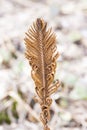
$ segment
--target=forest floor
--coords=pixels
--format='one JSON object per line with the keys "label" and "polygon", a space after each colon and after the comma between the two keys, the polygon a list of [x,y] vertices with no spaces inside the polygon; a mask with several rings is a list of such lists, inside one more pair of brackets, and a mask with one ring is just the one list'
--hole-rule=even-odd
{"label": "forest floor", "polygon": [[24,56],[25,45],[23,40],[25,36],[25,32],[29,29],[28,28],[36,18],[40,17],[44,19],[48,22],[48,25],[52,27],[56,34],[57,38],[57,43],[58,49],[60,56],[57,62],[57,68],[55,78],[60,80],[61,84],[60,88],[56,93],[52,95],[53,102],[51,108],[51,119],[49,125],[52,130],[87,130],[87,0],[31,0],[33,1],[27,0],[0,0],[0,130],[42,130],[42,125],[39,121],[39,117],[40,107],[34,100],[35,93],[33,80],[31,78],[31,69],[27,61]]}

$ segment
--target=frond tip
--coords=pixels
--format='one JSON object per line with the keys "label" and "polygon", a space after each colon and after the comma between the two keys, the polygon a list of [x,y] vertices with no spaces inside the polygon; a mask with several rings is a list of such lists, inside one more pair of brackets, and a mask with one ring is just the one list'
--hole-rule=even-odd
{"label": "frond tip", "polygon": [[52,31],[52,29],[47,29],[47,23],[42,19],[38,18],[29,29],[24,40],[25,40],[26,49],[25,54],[26,57],[29,61],[30,65],[32,68],[31,75],[35,83],[35,89],[37,94],[39,98],[38,102],[40,103],[42,111],[40,115],[41,120],[44,125],[44,130],[50,130],[47,125],[48,124],[48,120],[50,120],[50,111],[49,113],[50,106],[52,102],[52,98],[51,100],[50,95],[57,91],[58,87],[59,87],[60,83],[61,82],[57,81],[53,84],[54,77],[56,66],[56,59],[58,58],[59,54],[57,51],[56,40],[55,34]]}

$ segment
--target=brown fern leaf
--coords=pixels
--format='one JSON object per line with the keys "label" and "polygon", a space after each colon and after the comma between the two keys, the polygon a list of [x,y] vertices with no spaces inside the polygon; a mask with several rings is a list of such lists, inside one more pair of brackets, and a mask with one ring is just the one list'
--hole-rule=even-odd
{"label": "brown fern leaf", "polygon": [[27,59],[28,59],[30,64],[32,68],[32,70],[31,74],[36,86],[35,88],[36,92],[39,97],[39,101],[38,102],[40,103],[42,111],[40,115],[41,120],[44,125],[44,130],[50,130],[47,125],[48,121],[50,118],[50,111],[49,113],[50,106],[52,102],[52,98],[51,100],[50,95],[54,93],[58,88],[60,84],[59,81],[57,81],[53,84],[54,77],[56,66],[56,59],[58,58],[59,54],[60,53],[56,52],[57,47],[56,46],[56,39],[55,35],[52,31],[52,29],[48,29],[47,31],[47,23],[42,19],[38,18],[33,24],[30,28],[26,34],[25,40],[26,50],[25,54]]}

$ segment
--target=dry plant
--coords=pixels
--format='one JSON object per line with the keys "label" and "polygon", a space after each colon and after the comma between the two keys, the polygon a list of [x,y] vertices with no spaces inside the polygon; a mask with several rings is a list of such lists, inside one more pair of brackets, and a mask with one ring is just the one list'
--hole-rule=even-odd
{"label": "dry plant", "polygon": [[44,126],[44,130],[50,130],[50,128],[48,126],[48,122],[50,119],[50,106],[52,102],[52,98],[51,100],[50,95],[57,91],[58,87],[59,87],[60,83],[58,80],[53,83],[56,66],[56,59],[58,58],[59,54],[56,50],[57,49],[56,42],[56,37],[54,33],[53,34],[52,29],[47,29],[47,23],[42,19],[38,18],[29,29],[24,40],[25,40],[26,50],[25,54],[27,59],[28,59],[30,64],[32,68],[31,75],[35,83],[35,89],[38,96],[38,101],[41,107],[42,113],[41,111],[40,118]]}

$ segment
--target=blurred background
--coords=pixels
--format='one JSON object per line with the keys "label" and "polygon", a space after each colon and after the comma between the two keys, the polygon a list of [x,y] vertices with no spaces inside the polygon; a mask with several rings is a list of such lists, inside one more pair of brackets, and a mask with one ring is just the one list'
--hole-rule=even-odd
{"label": "blurred background", "polygon": [[0,0],[0,130],[42,130],[42,125],[39,119],[40,108],[39,104],[34,101],[35,92],[34,89],[34,83],[31,77],[31,69],[27,61],[24,56],[25,45],[23,40],[25,36],[25,32],[27,31],[29,27],[36,18],[40,17],[47,21],[49,27],[52,27],[56,34],[57,38],[57,44],[60,55],[59,59],[57,61],[57,68],[55,76],[55,79],[59,79],[61,81],[61,85],[59,89],[56,93],[52,95],[53,102],[51,106],[51,119],[49,125],[51,128],[51,130],[87,130],[87,0]]}

